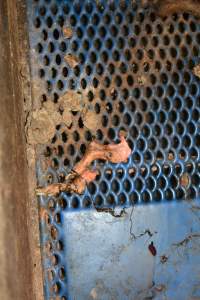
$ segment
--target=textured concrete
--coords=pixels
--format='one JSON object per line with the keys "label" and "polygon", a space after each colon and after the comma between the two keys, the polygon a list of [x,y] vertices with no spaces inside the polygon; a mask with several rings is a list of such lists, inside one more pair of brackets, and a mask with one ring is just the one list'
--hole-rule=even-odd
{"label": "textured concrete", "polygon": [[[38,241],[38,222],[36,213],[37,209],[36,201],[34,198],[34,204],[30,202],[29,175],[27,165],[27,161],[24,134],[24,120],[23,105],[24,101],[21,82],[23,80],[21,72],[20,61],[22,58],[19,51],[25,51],[24,44],[26,37],[20,30],[26,26],[25,9],[22,1],[9,1],[0,1],[0,73],[0,173],[0,276],[0,299],[8,300],[13,299],[17,300],[42,299],[42,289],[40,283],[36,289],[34,268],[40,265],[40,255]],[[31,212],[35,212],[34,219],[37,230],[33,231],[34,226],[31,226]],[[38,271],[37,278],[39,283],[41,280],[41,272]]]}

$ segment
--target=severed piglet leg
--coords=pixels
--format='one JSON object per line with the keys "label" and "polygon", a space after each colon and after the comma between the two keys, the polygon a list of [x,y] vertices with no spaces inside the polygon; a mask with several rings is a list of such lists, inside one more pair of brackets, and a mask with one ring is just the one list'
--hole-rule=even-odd
{"label": "severed piglet leg", "polygon": [[171,0],[142,0],[142,3],[144,7],[153,7],[158,15],[162,17],[165,17],[171,14],[178,13],[188,13],[192,14],[197,17],[200,17],[200,0],[177,0],[179,1]]}
{"label": "severed piglet leg", "polygon": [[114,144],[103,145],[93,140],[89,145],[87,150],[81,161],[77,163],[74,167],[72,172],[65,178],[65,183],[61,183],[51,184],[46,187],[37,188],[36,193],[38,195],[56,195],[64,191],[72,193],[82,194],[85,190],[86,184],[94,180],[95,180],[97,174],[98,174],[97,170],[90,170],[89,168],[91,164],[94,160],[99,159],[107,161],[114,163],[126,162],[131,153],[131,150],[125,138],[121,134],[120,139],[120,143]]}

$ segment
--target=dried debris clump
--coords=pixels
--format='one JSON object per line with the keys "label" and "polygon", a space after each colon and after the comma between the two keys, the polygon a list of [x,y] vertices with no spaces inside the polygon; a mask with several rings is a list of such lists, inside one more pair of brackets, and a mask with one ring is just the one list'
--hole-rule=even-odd
{"label": "dried debris clump", "polygon": [[69,39],[73,36],[73,32],[71,27],[64,27],[63,30],[63,34],[64,38]]}
{"label": "dried debris clump", "polygon": [[89,129],[93,132],[98,129],[99,123],[99,115],[96,114],[94,109],[92,105],[87,105],[86,97],[79,91],[68,90],[64,95],[60,97],[58,103],[55,103],[50,100],[43,102],[40,108],[32,112],[30,124],[27,131],[27,139],[28,143],[33,145],[46,143],[52,139],[55,133],[55,126],[62,124],[69,127],[73,124],[73,116],[72,112],[79,112],[81,117],[83,121],[84,126]]}
{"label": "dried debris clump", "polygon": [[197,76],[200,80],[200,64],[199,64],[193,68],[193,72],[195,76]]}
{"label": "dried debris clump", "polygon": [[145,76],[142,75],[137,77],[139,78],[137,79],[138,83],[138,84],[142,86],[146,84],[147,80]]}
{"label": "dried debris clump", "polygon": [[[96,113],[93,105],[88,104],[86,90],[82,91],[76,90],[69,90],[58,99],[58,103],[54,103],[49,99],[41,104],[39,104],[39,108],[35,109],[30,113],[28,118],[26,134],[28,144],[31,145],[44,144],[48,142],[54,137],[55,133],[55,129],[57,125],[63,124],[69,128],[73,124],[74,118],[74,112],[78,112],[83,122],[83,126],[84,126],[92,132],[94,132],[98,129],[100,121],[99,118],[101,116]],[[79,63],[79,59],[71,53],[67,53],[64,58],[70,68],[75,68]],[[73,37],[73,31],[71,27],[63,27],[63,34],[64,38],[69,39]]]}
{"label": "dried debris clump", "polygon": [[98,159],[108,161],[114,163],[126,162],[131,153],[131,150],[125,138],[121,134],[120,139],[120,143],[114,144],[102,145],[95,141],[91,142],[86,152],[81,161],[76,164],[71,172],[65,179],[65,183],[60,183],[52,184],[46,187],[36,189],[37,195],[56,195],[63,191],[73,193],[82,194],[85,189],[87,184],[95,179],[98,172],[97,170],[91,170],[90,167],[92,162]]}
{"label": "dried debris clump", "polygon": [[187,173],[183,173],[181,177],[180,178],[180,185],[186,188],[188,188],[190,183],[190,179]]}
{"label": "dried debris clump", "polygon": [[60,105],[58,103],[56,104],[49,100],[43,103],[41,108],[32,112],[30,124],[27,131],[27,139],[28,143],[33,145],[46,143],[53,137],[55,133],[55,129],[56,125],[63,123],[67,126],[70,126],[72,122],[72,117],[70,112],[67,108],[61,109]]}
{"label": "dried debris clump", "polygon": [[[69,53],[64,56],[64,59],[66,62],[70,67],[71,68],[75,68],[79,63],[79,59],[74,55],[70,53]],[[73,32],[71,27],[64,27],[63,30],[63,34],[64,38],[69,39],[71,39],[73,35]]]}
{"label": "dried debris clump", "polygon": [[75,68],[78,64],[79,66],[79,59],[74,55],[70,53],[69,53],[65,55],[64,58],[64,59],[68,65],[72,68]]}
{"label": "dried debris clump", "polygon": [[164,255],[163,254],[160,258],[160,262],[163,264],[167,262],[169,258],[168,256]]}
{"label": "dried debris clump", "polygon": [[99,117],[95,112],[93,108],[94,107],[89,107],[85,109],[84,109],[81,114],[84,126],[92,131],[96,131],[99,127],[100,122]]}
{"label": "dried debris clump", "polygon": [[79,111],[83,109],[85,104],[83,96],[81,92],[79,91],[68,90],[64,95],[59,98],[59,102],[61,107],[65,110],[65,109],[69,111],[75,111],[75,112]]}

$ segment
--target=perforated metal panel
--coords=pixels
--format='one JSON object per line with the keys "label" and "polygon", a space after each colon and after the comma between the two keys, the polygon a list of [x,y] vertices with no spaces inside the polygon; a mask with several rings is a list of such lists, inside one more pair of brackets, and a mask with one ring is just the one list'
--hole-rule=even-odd
{"label": "perforated metal panel", "polygon": [[[34,95],[36,101],[48,101],[59,102],[59,97],[69,89],[82,91],[99,119],[99,128],[95,131],[88,130],[84,125],[80,112],[73,113],[73,124],[69,128],[59,124],[55,129],[55,135],[52,140],[40,150],[40,154],[45,156],[51,163],[46,168],[42,167],[41,157],[38,157],[38,184],[43,186],[53,182],[60,182],[82,156],[93,137],[103,143],[118,141],[118,132],[125,129],[132,154],[127,164],[113,164],[98,162],[94,163],[101,171],[95,182],[90,183],[84,194],[79,196],[62,193],[58,198],[40,198],[40,206],[45,209],[45,218],[41,218],[41,237],[44,248],[43,255],[46,293],[47,297],[59,295],[61,300],[67,299],[66,264],[62,251],[65,246],[63,240],[62,211],[89,209],[95,207],[117,206],[126,207],[141,203],[145,204],[163,201],[179,201],[183,199],[194,199],[199,197],[200,169],[200,126],[199,119],[200,107],[199,80],[193,73],[193,68],[199,61],[200,24],[193,16],[186,14],[178,14],[162,19],[156,16],[155,12],[143,9],[139,2],[133,1],[66,1],[37,0],[28,2],[33,85],[40,81],[43,85]],[[71,54],[80,60],[75,68],[70,67],[64,59],[65,54]],[[70,27],[73,33],[71,39],[66,39],[63,34],[63,27]]]}

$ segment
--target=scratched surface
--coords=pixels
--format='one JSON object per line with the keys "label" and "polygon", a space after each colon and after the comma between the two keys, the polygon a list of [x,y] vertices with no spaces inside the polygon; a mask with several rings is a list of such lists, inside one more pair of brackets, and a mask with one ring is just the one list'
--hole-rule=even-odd
{"label": "scratched surface", "polygon": [[[29,27],[31,72],[32,79],[33,109],[38,109],[47,101],[55,104],[55,112],[61,97],[68,91],[79,92],[84,98],[85,107],[93,112],[93,120],[98,120],[98,128],[83,120],[81,111],[71,113],[72,125],[56,124],[52,137],[37,148],[37,184],[43,186],[56,182],[62,182],[76,162],[81,159],[90,141],[94,138],[102,143],[117,142],[120,129],[127,132],[127,140],[133,152],[126,164],[111,164],[98,161],[93,165],[101,170],[95,181],[89,184],[83,195],[71,195],[63,193],[58,197],[39,197],[41,239],[44,273],[45,299],[65,300],[70,299],[158,299],[199,299],[198,261],[199,231],[198,208],[191,210],[192,201],[200,197],[200,97],[199,78],[194,75],[193,68],[199,63],[200,25],[196,18],[187,14],[175,14],[164,19],[157,17],[155,11],[143,9],[140,1],[112,0],[27,0]],[[115,209],[125,208],[126,214],[118,219],[101,209]],[[155,258],[150,252],[148,246],[152,241],[157,251]],[[69,61],[69,56],[80,62],[74,68]],[[130,231],[130,215],[134,206],[132,217],[132,235]],[[68,39],[63,35],[63,27],[67,29]],[[179,246],[172,244],[182,242]],[[134,240],[134,234],[139,237]],[[151,233],[158,232],[151,237]],[[101,210],[96,211],[94,206]]]}

